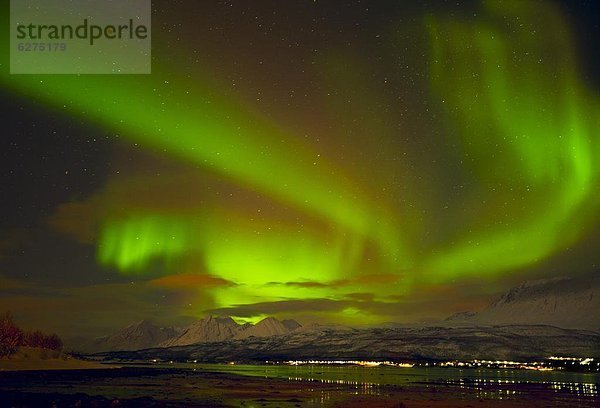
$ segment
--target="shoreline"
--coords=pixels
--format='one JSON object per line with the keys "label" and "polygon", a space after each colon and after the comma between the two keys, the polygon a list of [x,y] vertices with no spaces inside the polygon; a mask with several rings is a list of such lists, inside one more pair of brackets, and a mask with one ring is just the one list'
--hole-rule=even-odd
{"label": "shoreline", "polygon": [[100,369],[105,368],[119,368],[122,366],[115,364],[104,364],[97,362],[77,359],[73,357],[65,355],[57,358],[48,358],[44,359],[40,358],[4,358],[0,359],[0,372],[40,371],[71,370]]}
{"label": "shoreline", "polygon": [[483,387],[435,382],[416,383],[404,385],[378,385],[341,383],[335,382],[327,383],[311,380],[254,377],[231,373],[173,368],[123,367],[117,369],[104,366],[94,369],[82,369],[23,371],[0,371],[0,398],[15,407],[37,406],[55,402],[57,407],[82,405],[133,407],[153,406],[170,407],[230,407],[234,406],[289,407],[354,407],[375,406],[384,408],[461,407],[503,407],[512,408],[566,406],[572,403],[580,407],[595,407],[600,401],[598,397],[580,397],[563,392],[557,392],[539,384],[516,384],[508,387],[497,384],[489,384]]}

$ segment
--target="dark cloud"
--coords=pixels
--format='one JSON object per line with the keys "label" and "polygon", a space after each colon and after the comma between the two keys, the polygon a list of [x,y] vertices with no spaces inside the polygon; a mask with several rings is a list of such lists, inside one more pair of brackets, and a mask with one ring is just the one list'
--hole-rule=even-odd
{"label": "dark cloud", "polygon": [[353,285],[357,285],[366,284],[372,286],[393,284],[401,282],[403,279],[402,274],[365,274],[363,275],[358,275],[351,278],[335,280],[327,282],[315,281],[301,281],[279,282],[270,282],[266,285],[273,286],[286,286],[308,288],[328,288],[345,287]]}
{"label": "dark cloud", "polygon": [[361,302],[372,302],[375,297],[376,296],[372,293],[350,293],[345,296],[349,299]]}
{"label": "dark cloud", "polygon": [[288,300],[269,302],[263,302],[245,305],[235,305],[231,307],[220,308],[207,310],[206,312],[212,314],[230,316],[250,317],[263,314],[278,315],[287,313],[290,314],[301,312],[337,312],[352,306],[357,302],[347,301],[338,301],[327,299],[299,299],[297,300]]}
{"label": "dark cloud", "polygon": [[293,286],[307,288],[325,288],[331,286],[330,284],[320,282],[312,281],[306,281],[302,282],[271,282],[267,283],[267,285],[272,286]]}
{"label": "dark cloud", "polygon": [[175,274],[154,279],[148,282],[150,285],[160,287],[166,289],[180,290],[183,289],[200,289],[218,287],[226,287],[237,286],[237,284],[222,278],[209,275],[193,274]]}

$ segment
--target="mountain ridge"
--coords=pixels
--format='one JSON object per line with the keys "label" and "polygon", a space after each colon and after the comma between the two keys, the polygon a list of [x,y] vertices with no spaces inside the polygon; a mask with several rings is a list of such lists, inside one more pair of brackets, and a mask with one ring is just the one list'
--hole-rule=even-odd
{"label": "mountain ridge", "polygon": [[[86,347],[79,347],[85,351],[98,351],[135,350],[160,347],[183,347],[209,343],[223,343],[239,341],[259,341],[276,337],[283,338],[293,334],[301,337],[304,332],[308,338],[344,333],[351,337],[365,330],[403,330],[431,330],[436,327],[457,328],[471,328],[473,333],[491,327],[519,325],[530,328],[540,326],[566,329],[595,331],[600,334],[600,315],[595,311],[600,310],[600,278],[581,278],[561,277],[524,282],[508,290],[485,308],[478,312],[463,312],[457,313],[437,323],[421,325],[388,324],[384,326],[359,329],[348,326],[331,324],[327,325],[313,323],[303,326],[293,320],[279,320],[273,317],[268,317],[255,324],[238,324],[230,317],[211,316],[201,319],[182,329],[159,327],[146,320],[132,324],[111,335],[98,338]],[[290,341],[297,341],[297,337],[289,337]]]}
{"label": "mountain ridge", "polygon": [[445,319],[443,324],[464,326],[510,324],[540,324],[570,329],[600,330],[600,305],[600,277],[559,277],[525,282],[510,289],[487,307],[478,312],[459,312]]}
{"label": "mountain ridge", "polygon": [[154,324],[145,318],[143,320],[129,324],[129,325],[114,333],[96,338],[79,345],[78,348],[83,351],[108,350],[138,350],[153,347],[169,338],[179,335],[178,329],[171,327],[161,327]]}
{"label": "mountain ridge", "polygon": [[333,329],[315,330],[298,330],[281,336],[263,337],[250,337],[243,339],[232,339],[221,342],[199,343],[194,345],[133,351],[103,353],[96,355],[96,359],[134,361],[158,359],[165,361],[194,361],[207,363],[240,362],[256,363],[268,361],[313,360],[390,360],[394,361],[409,360],[466,360],[479,359],[525,361],[558,355],[600,358],[600,333],[586,330],[563,329],[544,325],[508,325],[483,327],[433,327],[337,330]]}
{"label": "mountain ridge", "polygon": [[75,347],[78,351],[84,352],[125,351],[147,349],[155,347],[167,347],[186,346],[201,343],[207,343],[220,342],[235,338],[240,339],[250,337],[268,337],[286,334],[303,327],[294,320],[286,320],[280,321],[273,317],[268,317],[253,325],[248,323],[244,324],[238,324],[230,317],[214,316],[210,315],[183,328],[165,327],[160,327],[146,319],[130,324],[112,334],[100,337],[83,343]]}

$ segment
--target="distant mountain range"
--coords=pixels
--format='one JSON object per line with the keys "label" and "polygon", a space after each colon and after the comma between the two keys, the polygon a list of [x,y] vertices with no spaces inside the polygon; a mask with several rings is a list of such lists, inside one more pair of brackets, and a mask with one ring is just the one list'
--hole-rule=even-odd
{"label": "distant mountain range", "polygon": [[77,351],[92,352],[97,351],[120,350],[137,350],[146,348],[155,347],[164,342],[180,334],[180,330],[170,327],[165,328],[159,327],[147,320],[143,320],[139,322],[133,323],[113,334],[96,338],[90,341],[85,341],[75,347]]}
{"label": "distant mountain range", "polygon": [[513,324],[549,325],[564,328],[596,330],[600,330],[600,277],[559,278],[526,282],[510,290],[486,308],[479,312],[464,312],[456,314],[445,320],[444,325],[457,326],[474,326],[508,324]]}
{"label": "distant mountain range", "polygon": [[169,339],[159,344],[160,347],[165,347],[182,346],[200,343],[222,341],[232,339],[241,339],[251,337],[266,337],[285,334],[297,329],[302,326],[294,320],[288,320],[280,321],[273,317],[266,318],[254,325],[248,323],[241,325],[237,324],[231,317],[210,317],[198,321],[188,327],[178,336]]}
{"label": "distant mountain range", "polygon": [[293,320],[286,320],[280,321],[273,317],[266,318],[254,325],[248,323],[239,325],[231,317],[218,317],[210,316],[195,322],[186,328],[160,327],[146,320],[132,324],[111,335],[100,337],[76,346],[76,351],[87,352],[111,351],[120,350],[137,350],[155,347],[167,347],[184,346],[201,343],[220,342],[233,339],[243,339],[251,337],[266,337],[287,334],[303,326]]}
{"label": "distant mountain range", "polygon": [[360,329],[336,325],[331,326],[311,325],[303,327],[293,320],[279,320],[271,316],[255,324],[238,324],[229,317],[206,317],[183,329],[158,327],[146,321],[131,325],[112,335],[96,339],[84,351],[104,351],[107,358],[137,359],[160,358],[167,360],[183,360],[190,359],[209,362],[236,361],[256,361],[282,359],[387,359],[470,359],[521,359],[547,357],[553,354],[593,357],[600,357],[600,278],[561,278],[528,282],[513,288],[480,312],[467,312],[459,313],[429,327],[390,325]]}
{"label": "distant mountain range", "polygon": [[251,337],[239,340],[233,339],[227,341],[198,343],[193,345],[132,351],[110,352],[97,355],[98,359],[136,361],[147,361],[155,359],[183,362],[193,360],[198,362],[219,363],[234,361],[252,363],[270,361],[307,360],[372,360],[417,361],[467,360],[476,359],[524,361],[545,358],[554,355],[592,357],[600,357],[600,333],[582,330],[562,329],[550,326],[532,325],[517,326],[463,327],[388,328],[339,330],[324,327],[298,330],[283,335],[267,337]]}

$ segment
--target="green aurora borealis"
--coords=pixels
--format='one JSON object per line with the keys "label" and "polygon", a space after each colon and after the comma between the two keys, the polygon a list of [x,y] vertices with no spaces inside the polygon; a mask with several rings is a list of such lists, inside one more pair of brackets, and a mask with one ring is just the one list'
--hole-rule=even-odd
{"label": "green aurora borealis", "polygon": [[[244,53],[239,64],[211,66],[228,52],[196,61],[191,49],[202,49],[202,41],[192,39],[192,26],[179,33],[185,39],[173,46],[155,22],[152,76],[9,76],[3,68],[2,86],[16,97],[39,101],[55,114],[81,121],[111,135],[117,148],[142,158],[138,166],[118,155],[130,171],[107,177],[104,185],[88,197],[72,199],[56,208],[49,225],[75,240],[95,247],[97,265],[112,274],[160,288],[177,299],[171,304],[177,314],[199,317],[207,313],[230,314],[240,320],[254,321],[267,314],[357,324],[437,318],[485,302],[507,283],[535,276],[535,268],[584,239],[598,221],[599,133],[600,103],[597,91],[582,76],[577,45],[568,21],[553,2],[508,1],[477,4],[477,13],[453,14],[433,8],[412,12],[412,23],[383,23],[376,38],[370,28],[361,32],[366,40],[355,47],[323,47],[310,63],[279,62],[272,77],[287,79],[294,95],[309,94],[307,102],[286,108],[278,99],[286,85],[280,81],[256,99],[252,92],[270,80],[258,70],[246,74],[256,81],[232,88],[228,83],[251,59]],[[259,55],[260,65],[277,66],[278,54]],[[369,59],[367,38],[377,40],[378,58]]]}
{"label": "green aurora borealis", "polygon": [[[509,3],[511,7],[489,2],[488,7],[493,16],[504,16],[515,25],[519,18],[529,23],[517,27],[508,35],[486,25],[457,26],[455,22],[430,21],[429,28],[432,38],[432,85],[448,103],[461,129],[461,144],[478,157],[477,170],[482,182],[514,192],[510,196],[525,197],[517,205],[504,209],[511,218],[468,237],[433,261],[431,268],[445,275],[481,272],[500,272],[536,262],[575,240],[598,208],[593,205],[598,199],[594,196],[598,173],[593,164],[600,151],[597,139],[599,111],[598,98],[588,92],[578,79],[567,27],[552,10],[541,10],[520,2]],[[539,67],[548,56],[547,44],[551,44],[556,60],[552,60],[551,69]],[[551,32],[544,28],[549,24],[555,29]],[[446,44],[441,44],[440,37],[447,38]]]}

